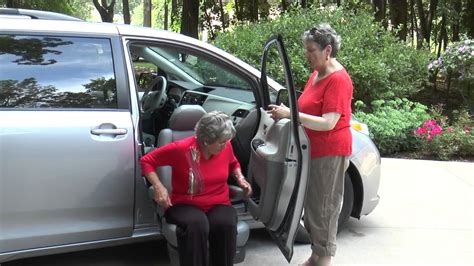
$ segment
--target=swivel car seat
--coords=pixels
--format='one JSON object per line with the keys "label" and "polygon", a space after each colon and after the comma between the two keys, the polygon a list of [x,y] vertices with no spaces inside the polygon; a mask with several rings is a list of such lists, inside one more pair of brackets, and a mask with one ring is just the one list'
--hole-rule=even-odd
{"label": "swivel car seat", "polygon": [[[157,147],[194,135],[194,127],[199,120],[206,112],[200,105],[180,105],[173,113],[170,118],[169,124],[169,128],[163,129],[159,134],[157,142]],[[157,211],[162,223],[162,233],[167,241],[168,251],[172,265],[179,265],[179,258],[177,248],[176,225],[167,223],[164,217],[164,210],[157,206]],[[249,237],[250,227],[245,221],[238,221],[237,228],[236,253],[234,259],[234,263],[238,263],[243,261],[245,257],[245,245]],[[157,167],[157,172],[160,180],[170,193],[172,189],[171,185],[172,169],[170,166]],[[232,202],[243,199],[243,192],[240,187],[229,185],[230,198]],[[147,183],[149,187],[149,195],[152,200],[155,192],[152,187]]]}

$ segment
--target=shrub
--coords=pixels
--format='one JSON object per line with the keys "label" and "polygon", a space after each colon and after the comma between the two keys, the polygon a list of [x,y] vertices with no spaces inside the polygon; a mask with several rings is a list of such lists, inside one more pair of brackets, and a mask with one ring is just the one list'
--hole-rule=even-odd
{"label": "shrub", "polygon": [[474,111],[474,93],[471,91],[474,86],[474,40],[467,40],[451,43],[442,56],[432,61],[428,65],[428,70],[439,78],[445,86],[448,93],[452,87],[451,96],[453,93],[459,93],[463,102],[459,101],[469,107],[472,114]]}
{"label": "shrub", "polygon": [[409,152],[414,151],[417,141],[415,137],[412,133],[412,130],[419,125],[429,117],[427,107],[419,103],[412,102],[405,98],[395,98],[397,99],[387,101],[383,100],[377,100],[372,102],[372,112],[368,113],[364,112],[365,104],[361,101],[357,101],[355,104],[356,109],[354,113],[354,117],[368,125],[371,137],[377,145],[382,155],[388,155],[400,152]]}
{"label": "shrub", "polygon": [[[260,60],[265,41],[273,34],[278,33],[283,35],[295,81],[296,87],[302,89],[311,71],[306,61],[301,36],[304,31],[322,22],[328,22],[342,37],[342,45],[337,59],[346,67],[354,82],[354,98],[369,104],[376,99],[390,100],[388,99],[408,97],[421,90],[428,77],[426,63],[429,59],[429,53],[425,50],[415,50],[397,39],[377,23],[373,21],[373,13],[359,9],[356,16],[350,11],[339,8],[317,9],[296,9],[286,13],[274,20],[265,21],[255,24],[250,24],[237,26],[231,31],[219,34],[214,42],[215,45],[237,56],[255,67],[260,68]],[[275,68],[269,67],[270,77],[281,77],[281,73]]]}
{"label": "shrub", "polygon": [[421,126],[414,130],[414,134],[418,141],[418,156],[425,156],[434,157],[443,160],[448,160],[457,157],[470,157],[474,155],[474,135],[472,131],[473,122],[468,112],[464,110],[460,112],[456,110],[454,113],[456,118],[450,123],[449,119],[445,116],[442,115],[442,105],[437,105],[431,111],[431,115],[430,119],[426,120]]}

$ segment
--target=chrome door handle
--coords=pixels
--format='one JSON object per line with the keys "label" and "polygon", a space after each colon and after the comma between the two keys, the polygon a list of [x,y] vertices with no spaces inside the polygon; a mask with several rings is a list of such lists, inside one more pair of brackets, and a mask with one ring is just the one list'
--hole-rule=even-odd
{"label": "chrome door handle", "polygon": [[123,135],[127,134],[127,129],[122,129],[118,128],[120,129],[93,129],[91,130],[91,134],[96,135]]}

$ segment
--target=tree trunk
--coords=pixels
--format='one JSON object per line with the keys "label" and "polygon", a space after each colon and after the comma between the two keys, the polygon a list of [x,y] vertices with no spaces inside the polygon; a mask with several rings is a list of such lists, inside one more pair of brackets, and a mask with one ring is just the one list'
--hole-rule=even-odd
{"label": "tree trunk", "polygon": [[410,0],[410,14],[411,28],[411,32],[412,46],[415,46],[414,42],[415,40],[415,31],[418,35],[418,28],[416,15],[414,7],[414,0]]}
{"label": "tree trunk", "polygon": [[6,3],[6,7],[9,8],[21,8],[20,1],[18,0],[7,0]]}
{"label": "tree trunk", "polygon": [[285,12],[287,9],[288,8],[286,0],[282,0],[281,3],[282,12]]}
{"label": "tree trunk", "polygon": [[385,21],[386,11],[386,0],[374,0],[373,3],[374,10],[375,16],[375,20],[382,23],[386,29],[387,26]]}
{"label": "tree trunk", "polygon": [[[427,19],[427,28],[428,32],[431,32],[433,21],[436,15],[437,8],[438,2],[438,0],[430,0],[429,11]],[[427,40],[428,44],[430,40],[428,38]]]}
{"label": "tree trunk", "polygon": [[438,0],[430,0],[429,9],[427,15],[425,15],[425,11],[423,7],[422,0],[417,0],[417,9],[419,14],[420,24],[420,30],[421,36],[426,42],[428,46],[429,47],[430,47],[430,43],[431,31],[433,19],[436,13],[438,2]]}
{"label": "tree trunk", "polygon": [[407,0],[389,0],[390,9],[391,17],[391,21],[394,26],[394,27],[399,29],[397,35],[400,39],[404,41],[406,40],[407,30],[407,10],[408,12]]}
{"label": "tree trunk", "polygon": [[165,0],[164,5],[164,17],[163,26],[164,30],[168,30],[168,21],[169,11],[168,4],[168,0]]}
{"label": "tree trunk", "polygon": [[269,17],[270,9],[270,3],[269,5],[268,0],[259,0],[259,8],[258,6],[259,17],[260,21],[262,18],[267,18]]}
{"label": "tree trunk", "polygon": [[143,13],[144,11],[143,20],[143,26],[147,27],[151,27],[151,13],[152,5],[151,0],[144,0],[143,5]]}
{"label": "tree trunk", "polygon": [[250,7],[251,16],[250,20],[253,22],[259,21],[258,20],[258,9],[259,11],[258,4],[258,0],[251,0],[249,9]]}
{"label": "tree trunk", "polygon": [[222,27],[223,30],[227,28],[227,26],[225,18],[224,8],[222,0],[219,0],[219,7],[220,15],[221,19]]}
{"label": "tree trunk", "polygon": [[[452,41],[454,41],[455,42],[460,40],[460,36],[459,34],[460,28],[460,24],[461,18],[458,16],[457,15],[454,19],[452,26]],[[461,14],[462,10],[462,5],[461,0],[454,0],[453,2],[455,13],[456,14]]]}
{"label": "tree trunk", "polygon": [[235,0],[235,7],[236,13],[236,17],[238,21],[241,21],[242,17],[242,11],[241,4],[239,0]]}
{"label": "tree trunk", "polygon": [[123,0],[123,7],[124,23],[126,24],[130,24],[131,22],[130,13],[129,0]]}
{"label": "tree trunk", "polygon": [[113,22],[115,0],[112,0],[111,4],[107,6],[107,0],[101,0],[101,4],[99,4],[98,0],[93,0],[94,5],[98,11],[100,15],[103,22]]}
{"label": "tree trunk", "polygon": [[467,0],[466,3],[466,5],[464,9],[465,10],[463,18],[463,26],[466,27],[466,30],[468,37],[473,38],[474,38],[474,20],[473,22],[474,14],[474,0]]}
{"label": "tree trunk", "polygon": [[199,11],[199,0],[187,0],[183,1],[183,8],[181,20],[181,33],[188,36],[193,37],[197,39],[198,37],[198,33]]}
{"label": "tree trunk", "polygon": [[177,0],[172,0],[171,3],[171,25],[174,26],[178,17],[178,5]]}
{"label": "tree trunk", "polygon": [[441,54],[442,46],[443,48],[444,35],[448,34],[447,33],[446,28],[446,16],[443,14],[441,22],[441,27],[439,32],[438,41],[438,45],[439,45],[437,50],[437,57],[439,58]]}

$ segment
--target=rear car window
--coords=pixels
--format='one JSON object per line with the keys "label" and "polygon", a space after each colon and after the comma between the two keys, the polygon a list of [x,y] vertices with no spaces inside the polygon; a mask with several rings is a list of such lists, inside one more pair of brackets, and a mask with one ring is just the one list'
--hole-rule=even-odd
{"label": "rear car window", "polygon": [[0,35],[0,108],[78,108],[117,109],[117,92],[113,61],[110,39],[94,38],[43,36]]}

